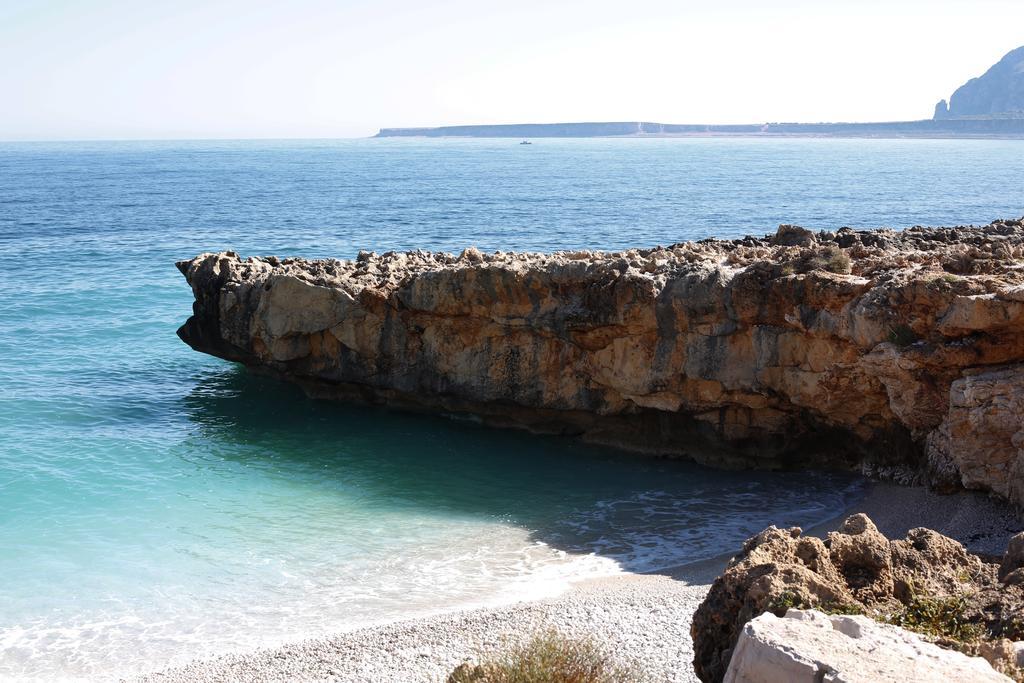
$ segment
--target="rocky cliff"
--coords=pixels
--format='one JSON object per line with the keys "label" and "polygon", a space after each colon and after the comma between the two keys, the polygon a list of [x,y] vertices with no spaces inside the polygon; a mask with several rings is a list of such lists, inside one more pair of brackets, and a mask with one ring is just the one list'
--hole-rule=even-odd
{"label": "rocky cliff", "polygon": [[971,79],[954,92],[947,107],[945,100],[940,101],[936,106],[934,118],[941,119],[953,117],[1024,116],[1024,45],[1008,53],[981,76]]}
{"label": "rocky cliff", "polygon": [[773,237],[705,241],[621,252],[503,253],[360,253],[356,260],[244,259],[234,253],[205,254],[179,264],[195,295],[194,313],[178,333],[193,348],[296,381],[319,395],[479,416],[491,424],[575,435],[640,451],[686,456],[711,465],[751,467],[861,466],[898,477],[925,477],[935,485],[987,489],[1021,504],[1024,497],[1024,222],[1000,221],[984,227],[820,232],[783,225]]}

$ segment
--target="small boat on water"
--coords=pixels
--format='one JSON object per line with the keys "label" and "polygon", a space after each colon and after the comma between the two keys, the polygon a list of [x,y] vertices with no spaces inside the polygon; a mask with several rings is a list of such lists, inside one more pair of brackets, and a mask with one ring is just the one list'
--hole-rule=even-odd
{"label": "small boat on water", "polygon": [[521,145],[531,145],[532,143],[528,141],[524,140],[519,143]]}

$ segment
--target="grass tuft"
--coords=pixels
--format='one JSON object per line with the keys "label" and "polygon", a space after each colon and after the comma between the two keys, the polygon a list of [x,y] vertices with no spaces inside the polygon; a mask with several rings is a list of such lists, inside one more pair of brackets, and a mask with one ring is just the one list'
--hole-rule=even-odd
{"label": "grass tuft", "polygon": [[556,631],[549,631],[536,636],[526,644],[509,648],[478,665],[462,664],[448,678],[446,683],[633,683],[641,678],[636,672],[614,661],[606,651],[592,640],[567,638]]}
{"label": "grass tuft", "polygon": [[834,246],[827,246],[816,256],[809,261],[809,265],[812,270],[823,270],[838,274],[849,274],[852,270],[852,261],[848,254],[844,251]]}

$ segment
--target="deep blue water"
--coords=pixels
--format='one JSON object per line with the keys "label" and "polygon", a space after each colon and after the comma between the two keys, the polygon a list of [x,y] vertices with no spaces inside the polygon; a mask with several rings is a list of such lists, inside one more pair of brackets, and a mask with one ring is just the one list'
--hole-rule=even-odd
{"label": "deep blue water", "polygon": [[1024,214],[1024,141],[748,140],[731,139],[545,140],[524,148],[509,140],[387,140],[354,141],[0,144],[0,674],[0,678],[111,675],[460,604],[516,598],[555,588],[572,576],[661,567],[726,551],[767,524],[807,524],[831,516],[858,490],[855,478],[834,474],[809,475],[795,488],[785,475],[716,472],[683,463],[633,457],[568,441],[484,429],[476,425],[309,400],[300,391],[190,351],[173,334],[190,312],[191,294],[172,263],[203,251],[229,249],[251,254],[352,257],[360,249],[610,249],[770,231],[780,222],[823,228],[975,223]]}

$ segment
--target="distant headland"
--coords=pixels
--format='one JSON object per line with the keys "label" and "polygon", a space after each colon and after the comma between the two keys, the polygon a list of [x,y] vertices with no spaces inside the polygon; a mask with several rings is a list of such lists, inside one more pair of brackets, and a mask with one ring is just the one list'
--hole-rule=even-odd
{"label": "distant headland", "polygon": [[1024,45],[1010,52],[981,76],[970,80],[955,91],[948,102],[944,99],[935,105],[933,118],[910,121],[860,123],[835,123],[671,124],[643,121],[510,124],[399,128],[382,128],[375,137],[502,137],[521,138],[600,137],[740,136],[966,138],[1024,138]]}
{"label": "distant headland", "polygon": [[983,138],[1024,138],[1024,118],[994,118],[985,118],[927,120],[873,123],[778,123],[719,125],[711,124],[667,124],[651,122],[604,122],[478,125],[449,126],[429,128],[383,128],[375,137],[452,137],[507,138],[660,137],[754,136],[797,137],[852,137]]}

